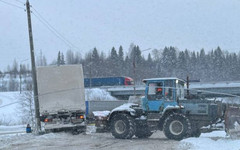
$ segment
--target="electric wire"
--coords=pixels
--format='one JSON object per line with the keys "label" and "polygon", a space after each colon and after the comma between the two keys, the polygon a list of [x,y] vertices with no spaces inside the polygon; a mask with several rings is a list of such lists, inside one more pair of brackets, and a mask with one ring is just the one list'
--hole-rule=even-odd
{"label": "electric wire", "polygon": [[24,5],[25,5],[25,3],[19,0],[14,0],[16,1]]}
{"label": "electric wire", "polygon": [[[73,88],[61,90],[53,91],[40,94],[39,94],[34,97],[38,97],[38,98],[42,96],[51,95],[53,94],[66,92],[70,91],[84,89],[80,87],[78,88]],[[223,95],[233,97],[237,97],[239,98],[240,96],[239,95],[235,95],[226,93],[212,92],[207,91],[205,90],[189,89],[189,91],[193,91],[197,92],[208,93],[212,94]],[[1,108],[11,105],[22,102],[20,101],[17,101],[1,106],[0,107]],[[171,89],[175,89],[175,90],[179,88],[169,87],[164,87],[158,86],[156,87],[160,87],[164,89],[166,88]],[[186,90],[188,89],[183,89]]]}
{"label": "electric wire", "polygon": [[[55,32],[55,36],[57,33],[58,37],[61,37],[61,40],[65,41],[63,42],[65,43],[69,43],[67,45],[71,47],[75,47],[76,49],[80,49],[72,43],[66,38],[58,31],[42,16],[34,7],[31,8],[35,11],[33,13],[36,17],[37,15],[39,20],[40,18],[44,23],[44,24],[50,28],[51,28],[52,31]],[[37,13],[34,13],[35,12]]]}
{"label": "electric wire", "polygon": [[7,5],[12,6],[19,9],[26,10],[24,8],[14,4],[1,0],[0,1],[1,2]]}
{"label": "electric wire", "polygon": [[0,108],[6,107],[17,103],[20,103],[22,101],[16,101],[2,106],[0,106]]}
{"label": "electric wire", "polygon": [[72,47],[71,44],[70,44],[66,41],[59,35],[55,32],[53,32],[55,31],[51,28],[41,19],[34,13],[33,14],[43,25],[57,37],[61,40],[67,45],[68,45],[70,49]]}

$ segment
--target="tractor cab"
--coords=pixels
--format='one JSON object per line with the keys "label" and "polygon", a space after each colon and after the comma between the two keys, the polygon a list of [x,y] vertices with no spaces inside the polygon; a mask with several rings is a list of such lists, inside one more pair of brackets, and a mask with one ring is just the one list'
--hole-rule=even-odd
{"label": "tractor cab", "polygon": [[178,101],[184,99],[184,87],[185,81],[182,80],[177,78],[152,78],[150,79],[144,79],[143,81],[146,85],[145,92],[145,96],[142,100],[142,106],[144,111],[157,112],[161,111],[160,112],[164,110],[164,108],[171,106],[175,106],[178,105]]}

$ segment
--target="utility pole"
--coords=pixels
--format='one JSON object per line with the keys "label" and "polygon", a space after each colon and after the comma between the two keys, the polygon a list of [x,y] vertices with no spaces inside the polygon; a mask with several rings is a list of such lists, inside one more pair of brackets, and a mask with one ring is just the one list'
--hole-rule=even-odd
{"label": "utility pole", "polygon": [[[136,53],[137,49],[138,49],[140,48],[136,45],[135,45],[132,50],[133,52],[133,66],[134,80],[134,88],[133,86],[134,90],[134,96],[136,96]],[[142,52],[147,51],[152,49],[150,48],[143,50],[139,50]]]}
{"label": "utility pole", "polygon": [[135,59],[136,55],[135,57],[136,53],[137,52],[135,52],[137,48],[136,45],[135,45],[133,49],[133,64],[134,78],[134,96],[136,96],[136,59],[135,61],[136,57]]}
{"label": "utility pole", "polygon": [[38,135],[41,130],[40,116],[39,107],[38,93],[37,80],[36,70],[35,61],[34,49],[33,40],[32,30],[31,19],[31,13],[29,1],[27,0],[26,2],[26,6],[28,22],[29,39],[30,45],[31,62],[32,66],[32,76],[34,91],[34,96],[35,110],[36,126],[36,132]]}

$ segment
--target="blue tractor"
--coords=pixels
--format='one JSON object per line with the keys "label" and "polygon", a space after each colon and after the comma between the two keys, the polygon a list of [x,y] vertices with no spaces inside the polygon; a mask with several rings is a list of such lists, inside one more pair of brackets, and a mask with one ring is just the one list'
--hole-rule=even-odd
{"label": "blue tractor", "polygon": [[143,81],[146,85],[145,92],[145,96],[141,100],[140,104],[132,103],[128,103],[113,109],[109,115],[107,124],[112,134],[115,138],[124,139],[131,139],[134,135],[139,138],[147,138],[151,136],[155,130],[159,130],[163,131],[166,137],[170,139],[179,140],[188,137],[199,137],[201,133],[201,128],[215,123],[223,118],[224,112],[224,108],[222,104],[214,101],[211,101],[200,98],[190,99],[185,99],[184,89],[185,81],[177,78],[154,78],[150,79],[144,79]]}

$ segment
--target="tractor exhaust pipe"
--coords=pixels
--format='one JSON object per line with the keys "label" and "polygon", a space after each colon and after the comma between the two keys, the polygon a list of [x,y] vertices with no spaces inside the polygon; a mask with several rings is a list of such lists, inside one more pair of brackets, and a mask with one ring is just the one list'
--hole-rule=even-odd
{"label": "tractor exhaust pipe", "polygon": [[187,99],[191,98],[190,97],[189,88],[189,76],[187,76]]}

